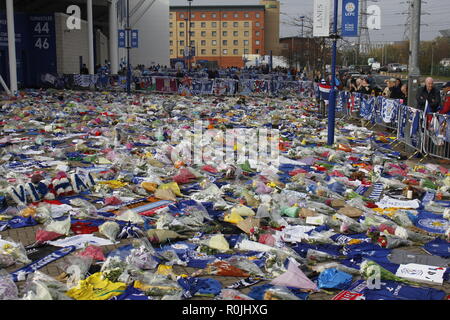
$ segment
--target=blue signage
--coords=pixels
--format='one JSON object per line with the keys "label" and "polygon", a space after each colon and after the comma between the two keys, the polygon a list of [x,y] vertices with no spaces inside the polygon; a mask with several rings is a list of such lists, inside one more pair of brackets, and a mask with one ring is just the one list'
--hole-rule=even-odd
{"label": "blue signage", "polygon": [[119,29],[118,32],[118,44],[119,48],[125,48],[126,46],[126,34],[125,30],[121,29]]}
{"label": "blue signage", "polygon": [[139,40],[138,34],[138,30],[131,30],[131,48],[138,48],[138,38]]}
{"label": "blue signage", "polygon": [[[37,14],[15,13],[14,17],[16,50],[17,72],[17,76],[19,87],[23,87],[40,86],[43,75],[48,74],[56,74],[57,70],[56,55],[56,44],[55,19],[53,14]],[[0,13],[0,73],[4,78],[5,82],[9,85],[9,68],[8,63],[9,57],[8,48],[7,25],[5,13]]]}
{"label": "blue signage", "polygon": [[358,31],[359,9],[359,0],[343,0],[342,13],[342,37],[358,37]]}

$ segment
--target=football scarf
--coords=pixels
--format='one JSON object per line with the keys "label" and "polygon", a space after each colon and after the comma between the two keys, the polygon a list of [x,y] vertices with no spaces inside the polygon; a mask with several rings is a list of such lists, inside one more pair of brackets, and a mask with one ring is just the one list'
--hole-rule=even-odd
{"label": "football scarf", "polygon": [[33,273],[38,270],[51,263],[71,253],[76,250],[76,246],[69,246],[60,249],[43,258],[31,263],[26,266],[15,271],[11,275],[14,282],[25,280],[27,275]]}

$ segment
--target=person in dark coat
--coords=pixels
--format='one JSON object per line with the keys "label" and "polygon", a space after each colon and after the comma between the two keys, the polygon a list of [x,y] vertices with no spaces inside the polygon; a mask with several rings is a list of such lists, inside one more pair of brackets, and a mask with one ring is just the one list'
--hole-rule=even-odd
{"label": "person in dark coat", "polygon": [[417,105],[419,109],[425,111],[426,103],[428,100],[428,111],[434,113],[439,111],[441,104],[441,99],[440,92],[434,86],[434,82],[433,78],[429,77],[425,80],[425,86],[419,89],[417,95]]}

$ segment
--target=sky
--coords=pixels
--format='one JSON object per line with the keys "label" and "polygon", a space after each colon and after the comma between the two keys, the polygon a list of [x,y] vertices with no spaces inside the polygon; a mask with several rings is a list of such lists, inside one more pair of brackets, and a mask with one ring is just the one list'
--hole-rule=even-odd
{"label": "sky", "polygon": [[[404,39],[405,25],[408,9],[407,0],[384,0],[372,1],[368,0],[368,5],[380,5],[382,21],[381,30],[370,31],[370,40],[375,42],[384,41],[400,41]],[[450,29],[450,0],[422,0],[422,19],[421,40],[431,40],[440,35],[439,30]],[[302,32],[298,28],[290,26],[286,23],[291,19],[302,15],[312,15],[314,0],[281,0],[281,26],[280,37],[293,36],[297,36]],[[259,0],[193,0],[192,5],[208,5],[225,4],[229,5],[244,4],[258,4]],[[169,0],[171,5],[187,5],[188,0]],[[339,12],[341,11],[342,0],[339,0],[340,5]]]}

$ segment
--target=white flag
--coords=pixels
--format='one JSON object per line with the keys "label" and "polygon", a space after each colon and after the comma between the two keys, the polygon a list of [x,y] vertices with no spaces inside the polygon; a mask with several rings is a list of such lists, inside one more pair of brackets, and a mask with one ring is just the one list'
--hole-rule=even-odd
{"label": "white flag", "polygon": [[330,34],[330,24],[331,4],[331,0],[315,0],[314,3],[313,31],[313,37],[328,37]]}

